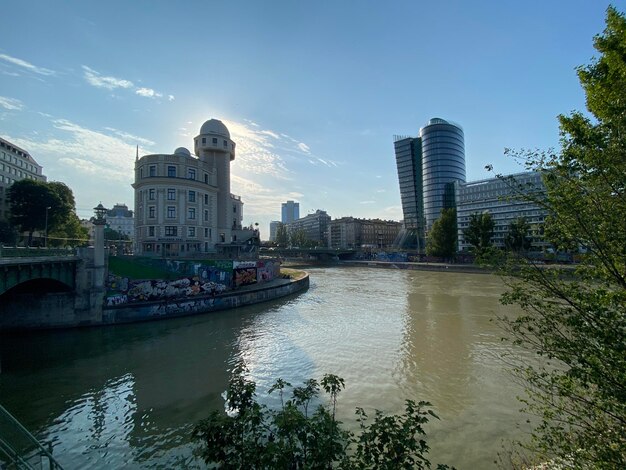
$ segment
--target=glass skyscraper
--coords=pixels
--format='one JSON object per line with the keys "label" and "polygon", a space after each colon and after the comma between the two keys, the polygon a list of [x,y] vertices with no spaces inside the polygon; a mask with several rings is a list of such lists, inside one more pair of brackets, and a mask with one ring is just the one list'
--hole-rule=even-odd
{"label": "glass skyscraper", "polygon": [[396,240],[396,247],[424,251],[426,234],[440,214],[442,209],[455,206],[454,183],[466,181],[464,147],[464,136],[462,127],[439,118],[433,118],[420,131],[418,137],[395,137],[394,145],[405,227]]}

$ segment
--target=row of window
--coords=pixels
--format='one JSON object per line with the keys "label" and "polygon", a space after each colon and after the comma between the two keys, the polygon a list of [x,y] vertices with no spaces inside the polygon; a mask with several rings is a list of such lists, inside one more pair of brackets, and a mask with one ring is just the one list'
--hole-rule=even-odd
{"label": "row of window", "polygon": [[[168,188],[166,191],[166,196],[168,201],[175,201],[176,199],[177,189],[173,188]],[[191,203],[195,203],[197,199],[197,192],[193,190],[189,190],[187,193],[187,201]],[[156,189],[151,187],[148,191],[148,200],[152,201],[156,200]],[[209,205],[209,195],[204,193],[203,197],[203,201],[205,205]]]}
{"label": "row of window", "polygon": [[[171,226],[164,226],[164,236],[168,237],[173,236],[171,237],[179,236],[183,236],[185,229],[185,227]],[[196,237],[198,233],[197,227],[186,227],[186,235],[189,239],[190,238]],[[156,226],[147,226],[147,237],[156,237],[157,228]],[[204,238],[212,238],[212,232],[211,228],[204,228]]]}
{"label": "row of window", "polygon": [[[0,159],[7,162],[12,163],[33,173],[37,173],[37,168],[31,164],[23,160],[19,159],[15,156],[11,156],[11,155],[1,151],[0,155]],[[21,155],[25,157],[25,155]],[[17,152],[20,153],[22,152]]]}
{"label": "row of window", "polygon": [[[168,177],[174,178],[178,177],[178,169],[176,165],[167,165],[165,175]],[[155,177],[159,176],[157,170],[157,165],[155,164],[153,165],[148,165],[147,177]],[[192,180],[197,180],[197,172],[195,168],[189,168],[188,166],[185,178]],[[208,173],[204,173],[204,183],[207,184],[209,183],[209,177]],[[144,168],[140,167],[139,171],[140,175],[139,174],[140,178],[144,178]]]}
{"label": "row of window", "polygon": [[[218,145],[218,138],[212,138],[212,144],[214,145]],[[228,142],[227,140],[223,140],[223,148],[228,148]],[[202,137],[202,144],[205,145],[207,144],[207,140],[206,137]]]}
{"label": "row of window", "polygon": [[[177,214],[176,206],[166,206],[166,218],[170,219],[174,219],[177,217],[176,212]],[[187,220],[196,220],[196,208],[187,208]],[[156,206],[148,206],[148,218],[156,218]],[[203,216],[203,221],[207,222],[209,219],[209,210],[204,210]]]}

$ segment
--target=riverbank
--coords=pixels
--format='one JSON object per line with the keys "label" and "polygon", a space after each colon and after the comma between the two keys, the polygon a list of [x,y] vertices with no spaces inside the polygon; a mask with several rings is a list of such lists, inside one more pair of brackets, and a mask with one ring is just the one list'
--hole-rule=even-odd
{"label": "riverbank", "polygon": [[344,266],[386,269],[396,269],[411,270],[445,272],[466,273],[492,274],[494,270],[471,264],[437,263],[405,262],[397,262],[366,260],[341,260],[330,263],[328,262],[322,262],[298,260],[287,260],[282,264],[291,268],[314,266],[335,266],[339,267]]}
{"label": "riverbank", "polygon": [[303,271],[299,271],[288,277],[277,278],[260,284],[255,284],[239,287],[234,290],[219,294],[200,296],[192,298],[137,302],[103,308],[102,324],[115,324],[145,321],[199,314],[251,305],[281,298],[307,290],[309,286],[309,274]]}

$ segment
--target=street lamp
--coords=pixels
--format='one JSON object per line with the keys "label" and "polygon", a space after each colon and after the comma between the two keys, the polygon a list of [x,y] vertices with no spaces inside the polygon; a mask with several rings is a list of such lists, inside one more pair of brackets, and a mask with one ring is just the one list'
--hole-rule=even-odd
{"label": "street lamp", "polygon": [[48,228],[48,211],[52,208],[49,206],[45,208],[45,233],[44,244],[44,248],[47,248]]}

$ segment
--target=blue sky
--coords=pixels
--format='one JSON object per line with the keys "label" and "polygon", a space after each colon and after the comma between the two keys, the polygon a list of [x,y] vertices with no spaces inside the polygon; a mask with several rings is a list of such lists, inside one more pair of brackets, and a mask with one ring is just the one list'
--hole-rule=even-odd
{"label": "blue sky", "polygon": [[[334,218],[348,216],[401,220],[402,216],[393,148],[393,135],[415,135],[432,116],[453,120],[465,128],[467,180],[486,178],[487,163],[503,174],[521,170],[503,154],[504,148],[526,149],[559,147],[557,115],[586,107],[574,68],[588,63],[594,55],[591,38],[603,30],[607,1],[508,1],[323,1],[299,2],[277,1],[108,1],[104,2],[3,0],[3,34],[0,43],[0,135],[32,153],[50,180],[66,182],[74,191],[79,216],[88,218],[99,201],[108,206],[121,202],[133,207],[132,179],[136,144],[142,153],[170,153],[179,146],[190,148],[203,122],[213,117],[225,121],[237,146],[237,157],[231,165],[231,191],[244,199],[244,224],[259,222],[265,239],[270,221],[280,219],[280,203],[291,198],[300,202],[300,215],[322,208]],[[623,2],[614,3],[623,12]]]}

